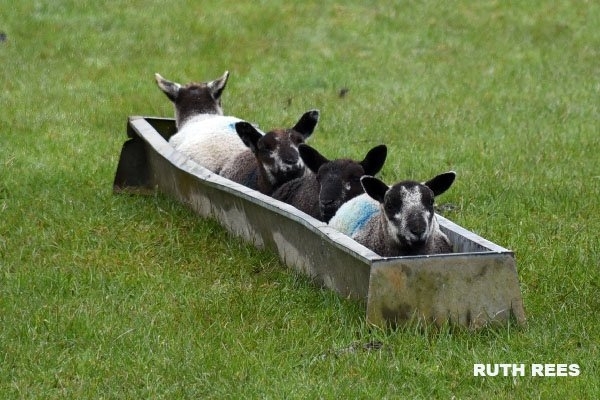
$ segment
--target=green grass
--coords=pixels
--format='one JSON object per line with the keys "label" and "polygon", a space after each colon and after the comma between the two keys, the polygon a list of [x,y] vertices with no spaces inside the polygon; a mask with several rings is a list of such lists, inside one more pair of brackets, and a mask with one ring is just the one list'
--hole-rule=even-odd
{"label": "green grass", "polygon": [[[598,165],[600,109],[600,7],[594,2],[390,2],[380,5],[357,1],[286,2],[282,1],[141,2],[0,1],[0,29],[7,37],[0,45],[0,126],[0,398],[569,398],[590,398],[600,392],[599,342],[600,172]],[[374,144],[387,143],[391,154],[381,176],[390,183],[404,178],[425,179],[450,168],[458,172],[458,182],[439,201],[457,205],[446,217],[515,252],[529,325],[475,333],[451,330],[431,331],[408,326],[391,332],[369,328],[364,319],[364,305],[342,299],[288,270],[276,257],[231,237],[215,222],[203,220],[167,197],[112,195],[112,183],[129,115],[173,116],[172,106],[152,81],[154,72],[180,82],[218,78],[225,69],[232,72],[224,97],[225,112],[258,122],[263,127],[290,125],[306,110],[319,107],[323,117],[310,143],[329,156],[361,157]],[[578,363],[582,372],[578,378],[472,377],[474,363]],[[365,349],[369,343],[382,343],[381,349]],[[346,97],[337,96],[342,87],[349,90]]]}

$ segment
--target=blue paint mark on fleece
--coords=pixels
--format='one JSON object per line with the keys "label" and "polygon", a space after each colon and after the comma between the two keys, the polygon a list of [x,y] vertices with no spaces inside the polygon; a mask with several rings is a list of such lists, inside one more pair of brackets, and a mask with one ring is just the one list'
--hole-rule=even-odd
{"label": "blue paint mark on fleece", "polygon": [[379,204],[370,200],[361,198],[355,204],[356,208],[353,210],[356,214],[356,218],[349,224],[349,228],[350,236],[353,236],[364,227],[371,218],[380,211]]}
{"label": "blue paint mark on fleece", "polygon": [[233,122],[229,124],[227,128],[229,128],[227,129],[233,133],[236,133],[235,125],[236,123],[237,122]]}
{"label": "blue paint mark on fleece", "polygon": [[242,120],[236,117],[228,116],[222,116],[219,118],[221,122],[224,129],[234,134],[236,134],[235,124],[244,120]]}
{"label": "blue paint mark on fleece", "polygon": [[373,218],[375,218],[380,211],[380,204],[366,194],[362,194],[348,201],[341,206],[329,223],[330,226],[342,233],[348,236],[353,237],[363,229],[368,222]]}
{"label": "blue paint mark on fleece", "polygon": [[[238,134],[235,128],[236,123],[245,121],[235,117],[225,116],[224,117],[220,117],[225,128],[227,130],[234,134]],[[258,126],[256,123],[251,123],[254,128],[256,129],[263,135],[265,134]]]}

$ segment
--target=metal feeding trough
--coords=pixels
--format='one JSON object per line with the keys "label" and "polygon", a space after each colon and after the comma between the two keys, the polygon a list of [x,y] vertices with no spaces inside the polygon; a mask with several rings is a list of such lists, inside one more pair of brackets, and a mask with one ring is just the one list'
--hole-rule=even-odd
{"label": "metal feeding trough", "polygon": [[114,182],[114,192],[153,193],[158,189],[193,209],[199,215],[216,219],[229,231],[259,247],[273,249],[286,265],[308,276],[317,283],[335,291],[341,296],[366,302],[366,318],[369,323],[382,327],[413,321],[442,325],[446,323],[474,328],[495,324],[505,324],[510,320],[523,325],[525,318],[514,255],[511,251],[490,242],[438,215],[440,226],[454,244],[454,253],[428,256],[392,257],[381,257],[353,240],[291,206],[221,177],[200,166],[175,150],[166,140],[176,132],[174,120],[169,118],[129,117],[127,127],[128,140],[124,143]]}

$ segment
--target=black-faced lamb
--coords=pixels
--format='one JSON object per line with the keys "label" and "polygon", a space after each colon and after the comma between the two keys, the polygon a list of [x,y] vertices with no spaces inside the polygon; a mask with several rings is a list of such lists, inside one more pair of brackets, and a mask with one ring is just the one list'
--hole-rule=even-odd
{"label": "black-faced lamb", "polygon": [[238,135],[247,148],[233,157],[223,166],[220,175],[241,184],[269,195],[278,187],[286,182],[303,175],[305,171],[305,166],[299,155],[298,146],[306,140],[313,132],[319,120],[319,110],[312,110],[305,113],[293,127],[288,129],[275,129],[264,134],[247,122],[238,122],[235,126]]}
{"label": "black-faced lamb", "polygon": [[434,198],[449,189],[456,177],[455,172],[451,171],[438,175],[427,182],[403,181],[389,187],[377,178],[364,176],[361,180],[365,193],[344,204],[330,221],[329,225],[357,241],[381,256],[387,257],[398,256],[452,253],[452,245],[447,237],[440,229],[434,211]]}
{"label": "black-faced lamb", "polygon": [[272,197],[292,205],[304,212],[326,223],[336,212],[341,205],[363,192],[360,182],[360,178],[365,175],[374,175],[380,171],[384,164],[387,154],[387,147],[383,145],[376,146],[370,150],[362,161],[356,161],[349,159],[343,159],[329,160],[313,148],[302,143],[299,147],[300,155],[308,169],[304,176],[290,181],[284,184],[273,193]]}
{"label": "black-faced lamb", "polygon": [[219,173],[228,158],[246,149],[235,131],[235,124],[243,120],[232,116],[224,116],[221,104],[221,97],[229,76],[229,72],[225,72],[220,78],[208,82],[198,83],[193,82],[183,85],[167,80],[157,73],[155,77],[158,86],[174,105],[176,124],[178,132],[169,139],[169,143],[176,149],[209,170]]}

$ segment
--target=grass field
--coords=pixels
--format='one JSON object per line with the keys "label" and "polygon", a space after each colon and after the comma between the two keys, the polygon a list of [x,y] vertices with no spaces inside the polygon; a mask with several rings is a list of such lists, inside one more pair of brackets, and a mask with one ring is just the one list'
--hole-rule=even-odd
{"label": "grass field", "polygon": [[[121,1],[105,2],[0,0],[0,130],[0,399],[167,398],[496,398],[592,398],[600,392],[600,239],[600,138],[600,4],[592,1],[521,2],[475,1],[316,2],[262,1]],[[528,322],[527,326],[477,332],[420,330],[412,326],[388,332],[367,326],[363,306],[318,288],[286,268],[272,253],[258,250],[228,235],[216,222],[199,219],[183,206],[162,196],[112,195],[112,182],[125,132],[126,118],[131,115],[173,116],[172,106],[152,81],[155,72],[178,82],[215,79],[227,69],[232,73],[223,98],[226,113],[254,121],[266,128],[291,125],[306,110],[319,107],[322,119],[310,143],[329,157],[360,157],[375,144],[386,143],[391,151],[381,176],[390,183],[404,178],[425,179],[450,168],[458,172],[457,183],[438,201],[456,206],[444,216],[490,240],[515,251]],[[560,363],[580,365],[578,377],[473,377],[473,363]]]}

